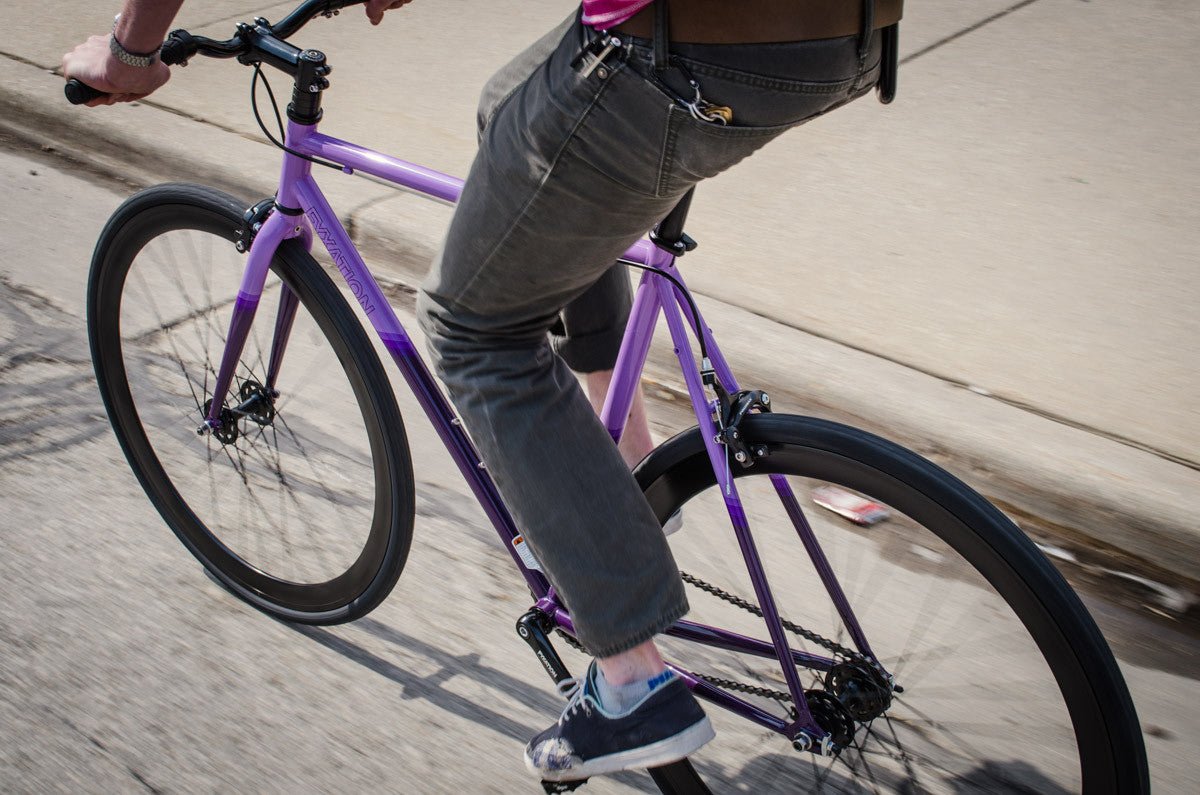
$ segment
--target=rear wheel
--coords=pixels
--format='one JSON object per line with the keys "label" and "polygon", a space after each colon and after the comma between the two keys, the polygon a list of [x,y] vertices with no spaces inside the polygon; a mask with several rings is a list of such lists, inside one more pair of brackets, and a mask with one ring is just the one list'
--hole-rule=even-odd
{"label": "rear wheel", "polygon": [[[800,669],[810,708],[824,728],[842,734],[843,750],[834,758],[795,751],[783,737],[710,706],[719,739],[693,757],[716,790],[859,792],[1064,791],[1149,792],[1145,753],[1134,707],[1110,649],[1076,595],[1032,543],[1003,514],[945,471],[910,452],[863,432],[825,421],[779,415],[754,415],[740,425],[743,437],[766,452],[749,470],[733,465],[740,495],[780,613],[819,640],[792,635],[792,648],[837,660],[834,672]],[[692,430],[667,442],[639,466],[636,474],[661,522],[682,507],[685,527],[670,540],[686,579],[702,585],[691,593],[691,620],[766,639],[762,621],[734,602],[755,600],[699,431]],[[882,505],[891,517],[870,526],[859,526],[819,507],[805,512],[876,657],[904,692],[894,692],[849,652],[854,647],[768,477],[782,474],[805,506],[816,489],[832,485]],[[785,717],[791,707],[777,663],[664,638],[664,645],[681,667],[706,675],[763,709]]]}
{"label": "rear wheel", "polygon": [[[403,567],[410,544],[414,511],[412,471],[401,417],[379,359],[352,310],[324,271],[296,241],[285,241],[277,253],[226,403],[222,426],[217,432],[197,435],[207,411],[245,261],[233,246],[246,204],[217,191],[192,185],[163,185],[137,194],[118,209],[104,230],[94,256],[88,296],[89,335],[98,382],[112,424],[128,460],[156,508],[183,543],[225,587],[257,607],[288,620],[333,624],[366,614],[389,593]],[[289,303],[298,307],[276,380],[268,378],[277,317]]]}

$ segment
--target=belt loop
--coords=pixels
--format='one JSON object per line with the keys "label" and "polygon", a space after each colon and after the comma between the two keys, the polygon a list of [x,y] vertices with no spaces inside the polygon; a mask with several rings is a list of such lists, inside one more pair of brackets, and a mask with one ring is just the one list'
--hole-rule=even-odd
{"label": "belt loop", "polygon": [[655,72],[660,74],[666,71],[669,67],[668,45],[669,41],[668,16],[668,0],[653,0],[654,12],[652,67]]}
{"label": "belt loop", "polygon": [[872,35],[874,31],[874,20],[875,0],[862,0],[863,16],[859,47],[859,61],[864,63],[869,53],[869,47]]}

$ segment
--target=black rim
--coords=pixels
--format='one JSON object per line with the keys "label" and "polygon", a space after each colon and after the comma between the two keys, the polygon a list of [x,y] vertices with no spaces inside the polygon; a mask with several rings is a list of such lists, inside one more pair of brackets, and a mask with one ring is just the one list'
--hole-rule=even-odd
{"label": "black rim", "polygon": [[[89,300],[89,320],[98,380],[117,435],[139,479],[164,518],[193,554],[238,594],[260,607],[300,620],[344,620],[375,606],[390,589],[406,556],[411,532],[411,509],[405,531],[403,504],[413,491],[399,485],[407,461],[407,447],[393,402],[394,425],[380,418],[386,411],[373,398],[371,380],[387,382],[376,359],[377,378],[371,379],[370,365],[352,343],[346,343],[334,315],[338,309],[298,268],[295,252],[276,257],[271,269],[294,291],[336,353],[352,389],[366,429],[375,476],[374,507],[371,525],[361,552],[343,573],[323,582],[296,583],[276,577],[249,564],[213,534],[187,504],[161,464],[138,415],[127,382],[119,323],[119,303],[129,266],[146,243],[162,233],[178,229],[193,229],[233,241],[241,213],[210,198],[202,205],[173,193],[156,201],[130,202],[129,211],[112,222],[99,247]],[[397,472],[398,450],[405,451]]]}
{"label": "black rim", "polygon": [[[1006,518],[953,477],[910,452],[854,429],[808,418],[762,415],[751,417],[741,426],[745,437],[770,448],[770,455],[752,469],[734,472],[739,477],[776,473],[842,485],[889,505],[940,538],[982,576],[1025,626],[1051,671],[1070,716],[1081,761],[1079,772],[1085,791],[1143,791],[1148,780],[1141,737],[1130,698],[1109,649],[1082,604],[1044,557]],[[638,468],[637,477],[661,521],[695,496],[714,486],[714,475],[696,430],[672,439]]]}

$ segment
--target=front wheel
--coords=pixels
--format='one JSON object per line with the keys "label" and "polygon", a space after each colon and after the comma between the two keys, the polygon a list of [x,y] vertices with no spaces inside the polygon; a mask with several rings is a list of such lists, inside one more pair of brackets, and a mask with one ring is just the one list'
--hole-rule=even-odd
{"label": "front wheel", "polygon": [[122,204],[107,225],[95,251],[89,285],[88,327],[96,376],[112,426],[131,466],[156,508],[177,536],[221,584],[256,607],[288,620],[323,624],[351,620],[374,608],[391,590],[407,558],[414,514],[413,477],[403,424],[387,378],[366,334],[327,274],[295,240],[283,242],[271,264],[271,272],[231,386],[220,431],[199,435],[212,395],[246,258],[234,248],[246,204],[215,190],[192,185],[163,185],[141,192]]}
{"label": "front wheel", "polygon": [[[748,470],[732,464],[738,491],[780,613],[810,637],[792,636],[792,648],[834,660],[834,671],[800,669],[811,711],[825,729],[839,732],[843,750],[833,758],[795,751],[782,737],[711,707],[719,740],[693,757],[700,767],[738,791],[905,792],[1017,791],[1026,792],[1149,792],[1146,756],[1134,707],[1116,662],[1089,614],[1062,577],[1009,519],[953,476],[909,451],[859,430],[813,418],[754,414],[740,424],[743,438],[763,455]],[[682,507],[684,527],[670,539],[677,560],[693,585],[691,620],[766,639],[763,622],[745,609],[754,594],[698,430],[671,439],[638,467],[636,475],[661,522]],[[770,475],[783,477],[802,505],[814,505],[812,495],[837,508],[825,486],[877,503],[889,518],[860,526],[820,507],[804,510],[874,654],[865,662],[850,655],[855,646],[782,505]],[[783,718],[791,706],[778,663],[668,639],[664,643],[680,666]],[[903,689],[895,692],[872,671],[872,659]],[[854,515],[863,522],[884,516],[866,511]]]}

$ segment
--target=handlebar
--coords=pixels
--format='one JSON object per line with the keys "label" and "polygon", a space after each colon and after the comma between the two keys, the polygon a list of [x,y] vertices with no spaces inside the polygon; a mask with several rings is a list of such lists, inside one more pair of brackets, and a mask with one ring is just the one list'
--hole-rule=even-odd
{"label": "handlebar", "polygon": [[[193,35],[184,30],[175,30],[168,35],[159,54],[160,60],[169,66],[185,64],[195,54],[219,58],[237,58],[243,63],[267,63],[295,75],[301,50],[284,41],[317,16],[332,17],[343,8],[364,3],[366,0],[305,0],[278,24],[271,25],[264,19],[257,19],[254,24],[240,23],[234,36],[224,42]],[[108,94],[72,78],[66,82],[64,93],[70,104],[83,104]]]}
{"label": "handlebar", "polygon": [[68,102],[74,105],[84,104],[98,98],[107,96],[107,93],[94,88],[74,78],[70,78],[63,89]]}

